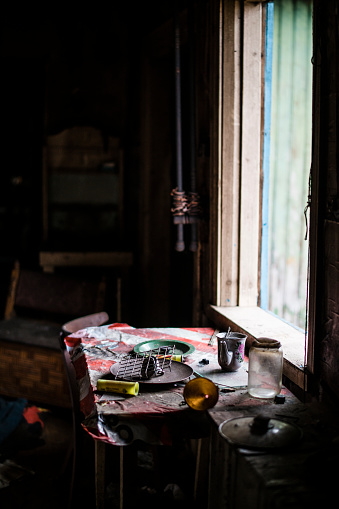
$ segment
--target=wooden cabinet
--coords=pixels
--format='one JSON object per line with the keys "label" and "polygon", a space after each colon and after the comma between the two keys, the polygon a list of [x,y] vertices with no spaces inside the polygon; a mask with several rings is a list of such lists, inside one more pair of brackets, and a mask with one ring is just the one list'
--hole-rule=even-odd
{"label": "wooden cabinet", "polygon": [[44,150],[43,179],[43,236],[44,244],[50,250],[71,250],[102,251],[115,249],[121,241],[123,225],[123,152],[118,138],[103,135],[100,131],[92,127],[73,127],[47,138]]}
{"label": "wooden cabinet", "polygon": [[128,306],[130,290],[130,272],[133,262],[132,252],[125,250],[123,215],[124,194],[123,189],[123,152],[119,138],[104,135],[101,131],[92,127],[79,126],[68,129],[47,138],[44,150],[43,179],[43,245],[39,255],[39,262],[45,273],[57,270],[65,273],[79,271],[86,273],[92,269],[106,277],[108,289],[108,301],[106,307],[113,322],[128,317]]}

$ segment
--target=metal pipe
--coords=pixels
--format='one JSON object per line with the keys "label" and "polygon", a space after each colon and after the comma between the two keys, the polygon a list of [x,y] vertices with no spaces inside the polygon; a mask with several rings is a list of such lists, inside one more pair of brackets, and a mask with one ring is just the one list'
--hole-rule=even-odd
{"label": "metal pipe", "polygon": [[[190,173],[191,193],[196,193],[196,147],[195,124],[195,61],[194,28],[195,17],[194,14],[194,1],[191,0],[188,13],[188,25],[189,47],[189,90],[190,112]],[[191,240],[189,249],[193,252],[196,252],[198,248],[197,235],[197,224],[193,221],[191,225]]]}
{"label": "metal pipe", "polygon": [[[175,40],[175,99],[176,121],[176,162],[177,184],[177,192],[183,192],[182,160],[182,141],[181,118],[181,79],[180,56],[180,33],[178,15],[177,2],[175,2],[174,20]],[[183,229],[183,224],[177,224],[177,239],[175,249],[178,251],[182,251],[185,249]]]}

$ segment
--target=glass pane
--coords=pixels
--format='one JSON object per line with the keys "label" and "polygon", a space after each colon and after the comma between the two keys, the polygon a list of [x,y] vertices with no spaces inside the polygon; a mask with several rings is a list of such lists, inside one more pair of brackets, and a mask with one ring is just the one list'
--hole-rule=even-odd
{"label": "glass pane", "polygon": [[[304,212],[308,196],[308,182],[311,158],[312,94],[312,2],[304,0],[285,0],[274,4],[268,4],[267,51],[265,90],[266,100],[265,113],[264,172],[261,306],[301,329],[305,329],[308,250],[308,243],[305,239],[306,228]],[[270,61],[270,48],[273,56]]]}

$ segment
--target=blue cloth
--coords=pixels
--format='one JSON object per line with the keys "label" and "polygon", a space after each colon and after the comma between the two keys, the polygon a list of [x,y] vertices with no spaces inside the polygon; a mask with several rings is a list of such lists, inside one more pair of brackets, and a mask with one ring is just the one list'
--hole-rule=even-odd
{"label": "blue cloth", "polygon": [[0,444],[16,429],[20,422],[23,417],[23,411],[28,401],[22,397],[12,401],[8,401],[0,397]]}

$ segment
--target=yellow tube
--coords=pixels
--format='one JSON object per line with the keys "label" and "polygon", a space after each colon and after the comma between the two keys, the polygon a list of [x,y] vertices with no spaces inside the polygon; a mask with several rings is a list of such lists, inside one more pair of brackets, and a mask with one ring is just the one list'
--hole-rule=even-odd
{"label": "yellow tube", "polygon": [[159,359],[167,358],[175,361],[182,362],[182,355],[180,354],[172,354],[174,355],[169,354],[165,355],[166,356],[159,354],[161,355],[156,355],[156,358]]}
{"label": "yellow tube", "polygon": [[172,360],[176,361],[181,362],[183,361],[182,357],[183,356],[178,354],[173,354],[172,359]]}
{"label": "yellow tube", "polygon": [[97,379],[97,390],[104,392],[112,392],[125,394],[132,395],[138,395],[139,389],[139,382],[135,382],[119,381],[113,380]]}

